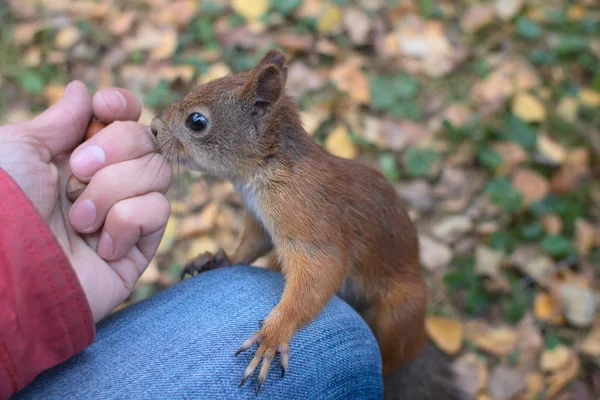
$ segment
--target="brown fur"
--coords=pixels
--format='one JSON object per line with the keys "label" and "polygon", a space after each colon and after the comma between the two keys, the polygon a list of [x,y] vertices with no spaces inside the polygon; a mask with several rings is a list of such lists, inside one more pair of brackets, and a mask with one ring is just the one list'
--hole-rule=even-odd
{"label": "brown fur", "polygon": [[[411,363],[421,353],[426,340],[424,322],[427,303],[427,290],[421,274],[417,233],[395,190],[380,172],[355,161],[335,157],[322,149],[303,130],[296,105],[284,92],[286,75],[285,56],[279,50],[272,50],[249,72],[225,77],[201,86],[174,104],[155,122],[159,130],[158,139],[163,143],[175,137],[179,151],[194,167],[232,181],[247,206],[246,228],[231,259],[234,264],[251,263],[274,247],[287,284],[280,302],[270,313],[258,334],[262,341],[247,372],[253,370],[263,358],[259,383],[266,376],[271,358],[279,348],[284,348],[297,330],[316,316],[331,296],[337,293],[362,314],[378,340],[383,361],[383,372],[388,377],[400,368]],[[198,134],[187,129],[184,123],[187,116],[194,111],[204,113],[209,120],[208,130]]]}

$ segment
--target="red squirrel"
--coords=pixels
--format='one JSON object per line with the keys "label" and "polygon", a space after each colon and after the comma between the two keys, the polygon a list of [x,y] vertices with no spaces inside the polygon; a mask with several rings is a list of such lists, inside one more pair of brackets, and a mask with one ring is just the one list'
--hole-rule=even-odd
{"label": "red squirrel", "polygon": [[272,267],[280,270],[285,278],[285,288],[280,301],[260,324],[260,329],[244,342],[236,355],[247,350],[256,342],[259,346],[242,379],[240,387],[261,363],[258,379],[259,390],[267,376],[273,358],[279,353],[283,378],[289,359],[289,341],[296,331],[316,317],[333,294],[340,296],[360,313],[375,335],[381,352],[386,398],[419,399],[462,399],[447,361],[441,353],[424,366],[420,361],[431,352],[426,347],[425,318],[428,296],[419,261],[419,243],[416,230],[395,190],[382,173],[359,162],[337,157],[327,152],[311,139],[302,126],[297,106],[285,92],[287,74],[286,57],[280,49],[274,49],[267,52],[252,70],[228,76],[203,84],[174,103],[152,121],[152,131],[162,148],[167,148],[171,161],[182,159],[192,168],[231,181],[246,206],[245,227],[238,246],[230,258],[221,250],[217,255],[207,254],[185,267],[183,273],[193,273],[234,264],[249,264],[274,249],[278,260]]}

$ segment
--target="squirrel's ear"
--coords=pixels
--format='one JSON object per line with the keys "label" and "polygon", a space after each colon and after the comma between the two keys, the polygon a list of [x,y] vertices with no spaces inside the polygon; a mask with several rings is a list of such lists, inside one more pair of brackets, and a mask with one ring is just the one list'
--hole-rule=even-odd
{"label": "squirrel's ear", "polygon": [[255,70],[259,69],[264,66],[270,64],[275,64],[281,70],[284,82],[285,83],[287,79],[287,73],[286,58],[285,53],[281,50],[276,48],[268,51],[261,59],[254,68]]}
{"label": "squirrel's ear", "polygon": [[262,108],[276,102],[282,94],[285,84],[284,75],[278,65],[270,63],[255,69],[251,75],[250,80],[243,91],[243,97],[254,102],[257,107]]}

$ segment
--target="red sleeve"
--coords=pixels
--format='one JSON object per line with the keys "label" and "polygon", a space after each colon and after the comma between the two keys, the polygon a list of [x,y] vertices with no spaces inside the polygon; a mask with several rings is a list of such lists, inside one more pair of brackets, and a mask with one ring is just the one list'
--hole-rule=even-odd
{"label": "red sleeve", "polygon": [[92,313],[77,277],[60,245],[48,226],[30,200],[6,172],[0,169],[0,379],[0,399],[5,399],[31,382],[38,374],[62,362],[92,343],[95,333]]}

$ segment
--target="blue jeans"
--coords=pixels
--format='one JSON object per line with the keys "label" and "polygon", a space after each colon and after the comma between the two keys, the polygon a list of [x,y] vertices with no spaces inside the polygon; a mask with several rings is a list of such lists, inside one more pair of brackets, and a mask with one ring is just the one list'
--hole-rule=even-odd
{"label": "blue jeans", "polygon": [[238,387],[244,371],[253,356],[257,345],[236,357],[234,353],[249,336],[258,329],[258,324],[279,301],[284,283],[281,274],[260,268],[235,266],[209,271],[162,291],[146,300],[126,308],[112,315],[98,325],[96,339],[93,344],[64,363],[42,374],[29,386],[12,398],[17,399],[169,399],[173,398],[232,399],[382,399],[381,359],[376,341],[367,325],[353,309],[337,297],[332,298],[316,319],[298,331],[291,341],[289,366],[284,378],[280,377],[279,357],[274,358],[269,375],[260,392],[256,395],[258,369],[242,388]]}

